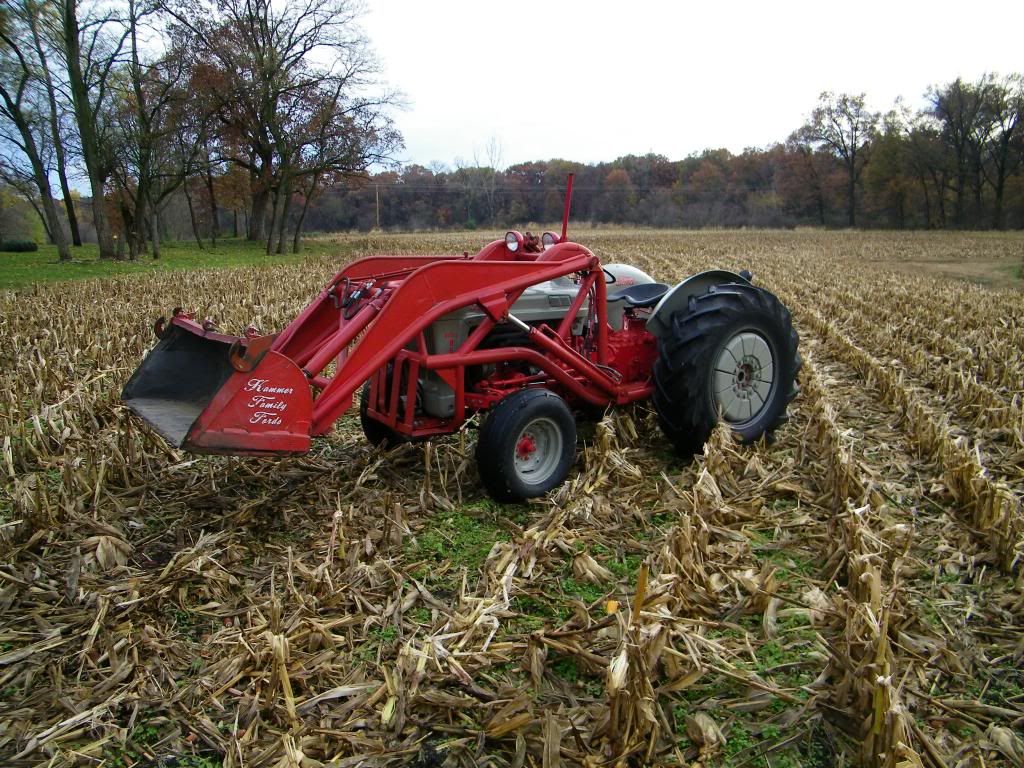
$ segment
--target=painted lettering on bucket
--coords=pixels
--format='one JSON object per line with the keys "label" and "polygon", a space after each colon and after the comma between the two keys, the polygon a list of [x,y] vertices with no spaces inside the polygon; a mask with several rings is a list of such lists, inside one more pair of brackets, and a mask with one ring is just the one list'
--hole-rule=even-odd
{"label": "painted lettering on bucket", "polygon": [[253,378],[248,381],[244,391],[249,392],[253,392],[273,394],[292,394],[295,388],[289,387],[275,387],[270,384],[268,379],[261,379]]}
{"label": "painted lettering on bucket", "polygon": [[267,379],[261,379],[253,378],[248,381],[244,389],[246,393],[252,393],[247,406],[255,411],[249,419],[249,424],[264,426],[279,426],[283,423],[281,416],[288,408],[288,402],[276,395],[288,395],[294,393],[294,387],[276,387]]}
{"label": "painted lettering on bucket", "polygon": [[285,401],[272,397],[264,395],[255,395],[251,397],[248,407],[253,408],[259,408],[269,410],[283,411],[287,409],[288,405]]}
{"label": "painted lettering on bucket", "polygon": [[249,420],[250,423],[255,425],[270,426],[282,425],[282,419],[276,412],[256,411]]}

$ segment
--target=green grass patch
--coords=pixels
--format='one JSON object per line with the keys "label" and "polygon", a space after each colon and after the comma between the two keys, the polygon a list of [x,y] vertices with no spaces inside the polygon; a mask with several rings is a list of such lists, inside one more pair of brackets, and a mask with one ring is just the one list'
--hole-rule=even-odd
{"label": "green grass patch", "polygon": [[223,763],[221,757],[213,757],[194,755],[182,756],[177,758],[177,764],[178,768],[222,768]]}
{"label": "green grass patch", "polygon": [[134,728],[129,735],[129,739],[134,743],[140,745],[151,745],[156,743],[160,738],[160,733],[158,728],[154,724],[148,723],[141,723]]}
{"label": "green grass patch", "polygon": [[493,685],[497,686],[502,685],[520,689],[528,687],[528,675],[519,663],[513,662],[502,662],[480,669],[481,676]]}
{"label": "green grass patch", "polygon": [[456,507],[458,512],[475,517],[487,517],[498,523],[505,521],[511,522],[521,527],[528,523],[530,518],[531,508],[528,504],[502,504],[489,498],[482,498]]}
{"label": "green grass patch", "polygon": [[463,506],[450,513],[443,513],[429,523],[428,527],[406,545],[406,554],[413,559],[426,560],[425,564],[416,570],[417,578],[430,579],[435,570],[432,566],[446,563],[457,568],[465,568],[471,572],[478,572],[495,542],[506,538],[503,532],[495,522],[486,515],[480,515],[478,508]]}
{"label": "green grass patch", "polygon": [[412,610],[408,615],[415,621],[420,624],[426,624],[430,622],[432,614],[429,608],[420,607]]}
{"label": "green grass patch", "polygon": [[969,697],[978,701],[996,706],[1013,708],[1019,706],[1020,702],[1024,700],[1024,672],[1015,669],[1011,670],[999,670],[998,674],[993,674],[986,678],[974,678],[965,687],[965,691]]}
{"label": "green grass patch", "polygon": [[542,629],[547,626],[561,626],[571,618],[572,612],[570,608],[560,601],[551,599],[546,596],[538,597],[530,595],[519,595],[511,601],[511,608],[519,614],[512,618],[506,623],[509,635],[527,634]]}
{"label": "green grass patch", "polygon": [[[508,621],[507,625],[508,629],[508,635],[513,636],[532,633],[542,629],[550,622],[543,616],[532,614],[521,614]],[[568,618],[568,614],[560,617],[551,617],[559,620],[551,622],[557,624],[563,624]]]}
{"label": "green grass patch", "polygon": [[942,620],[941,612],[937,606],[938,601],[928,597],[924,597],[918,605],[918,615],[923,622],[933,628],[945,632],[945,626]]}
{"label": "green grass patch", "polygon": [[200,637],[201,630],[196,621],[197,617],[189,611],[177,607],[167,606],[164,610],[165,616],[170,619],[174,628],[182,635],[190,640],[195,641]]}
{"label": "green grass patch", "polygon": [[[151,762],[152,752],[151,748],[159,743],[163,737],[158,726],[152,721],[142,720],[129,732],[126,743],[122,745],[108,745],[102,750],[103,764],[112,768],[134,768],[138,766],[155,764]],[[173,765],[177,768],[222,768],[223,761],[221,756],[186,754],[173,757]]]}
{"label": "green grass patch", "polygon": [[564,593],[568,596],[574,597],[588,605],[593,604],[602,599],[609,591],[606,586],[595,584],[588,582],[579,581],[574,578],[569,577],[562,581],[561,586]]}
{"label": "green grass patch", "polygon": [[601,698],[604,694],[604,681],[598,677],[588,674],[585,670],[581,670],[577,660],[569,655],[557,659],[552,663],[551,668],[556,675],[571,684],[581,689],[589,696],[593,698]]}
{"label": "green grass patch", "polygon": [[[592,556],[612,573],[617,581],[625,580],[631,583],[635,582],[644,558],[642,554],[629,554],[621,556],[606,546],[599,544],[595,544],[590,549]],[[582,550],[583,546],[577,547]]]}
{"label": "green grass patch", "polygon": [[777,567],[776,577],[782,582],[787,582],[790,576],[814,577],[820,568],[820,564],[804,553],[798,553],[782,548],[777,544],[769,542],[757,543],[752,536],[752,550],[759,557]]}
{"label": "green grass patch", "polygon": [[658,529],[667,528],[676,523],[679,519],[679,513],[666,511],[652,515],[647,518],[650,525]]}
{"label": "green grass patch", "polygon": [[737,722],[729,729],[723,749],[723,760],[722,764],[726,766],[731,766],[735,764],[740,753],[755,746],[757,741],[742,723]]}
{"label": "green grass patch", "polygon": [[1005,266],[1002,270],[999,270],[1011,284],[1009,286],[1005,285],[1000,285],[1001,281],[997,277],[986,282],[993,284],[997,287],[1012,287],[1013,281],[1019,281],[1024,280],[1024,262],[1020,262]]}
{"label": "green grass patch", "polygon": [[620,579],[628,579],[635,580],[639,571],[643,561],[643,556],[636,554],[624,556],[622,559],[616,559],[605,563],[607,568]]}
{"label": "green grass patch", "polygon": [[[214,634],[222,626],[220,620],[179,606],[172,603],[165,603],[162,609],[163,617],[170,623],[171,627],[183,639],[193,643],[203,642],[206,636]],[[194,659],[190,664],[190,669],[193,673],[197,671],[196,662],[202,663],[202,659]]]}
{"label": "green grass patch", "polygon": [[609,548],[600,544],[596,544],[591,547],[592,555],[605,567],[613,573],[617,580],[635,580],[643,560],[643,556],[639,554],[629,554],[620,558]]}
{"label": "green grass patch", "polygon": [[366,641],[355,653],[355,658],[364,663],[371,663],[376,661],[378,653],[382,653],[394,645],[398,634],[397,629],[391,625],[381,627],[374,627],[368,632]]}
{"label": "green grass patch", "polygon": [[551,665],[552,670],[560,677],[571,683],[577,683],[580,678],[580,673],[576,661],[573,657],[566,656],[558,659]]}
{"label": "green grass patch", "polygon": [[[713,719],[719,724],[725,736],[725,742],[720,752],[710,755],[704,763],[709,768],[740,768],[747,765],[756,768],[800,768],[804,766],[828,765],[802,756],[794,747],[773,752],[769,755],[761,754],[760,750],[768,749],[784,737],[783,728],[770,724],[760,726],[752,720],[736,719],[728,725],[723,724],[731,715],[720,711]],[[677,745],[683,751],[693,746],[686,732],[685,717],[698,710],[691,710],[683,706],[673,707]]]}
{"label": "green grass patch", "polygon": [[951,585],[959,585],[964,583],[965,574],[960,572],[944,570],[940,570],[935,577],[935,582],[938,584]]}
{"label": "green grass patch", "polygon": [[971,724],[958,721],[956,722],[950,722],[946,728],[953,733],[960,739],[969,739],[977,733],[977,729]]}
{"label": "green grass patch", "polygon": [[72,250],[72,262],[59,263],[55,245],[42,245],[37,252],[19,253],[0,253],[0,290],[22,288],[35,283],[47,283],[188,269],[212,269],[247,266],[257,268],[289,263],[301,263],[306,257],[338,254],[339,264],[349,260],[359,245],[365,245],[365,241],[318,238],[304,241],[303,252],[299,254],[267,255],[263,244],[237,239],[219,240],[215,249],[207,241],[205,250],[200,250],[195,242],[164,243],[161,248],[161,257],[155,261],[149,254],[135,260],[99,260],[97,246],[91,243]]}

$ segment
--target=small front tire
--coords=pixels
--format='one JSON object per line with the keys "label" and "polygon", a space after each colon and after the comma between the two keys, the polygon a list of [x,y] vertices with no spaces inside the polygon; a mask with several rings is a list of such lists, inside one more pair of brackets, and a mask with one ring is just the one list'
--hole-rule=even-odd
{"label": "small front tire", "polygon": [[495,406],[481,427],[476,452],[478,470],[483,484],[491,497],[500,502],[515,502],[544,495],[564,482],[573,463],[576,445],[576,425],[572,412],[561,397],[545,389],[527,389],[512,393]]}

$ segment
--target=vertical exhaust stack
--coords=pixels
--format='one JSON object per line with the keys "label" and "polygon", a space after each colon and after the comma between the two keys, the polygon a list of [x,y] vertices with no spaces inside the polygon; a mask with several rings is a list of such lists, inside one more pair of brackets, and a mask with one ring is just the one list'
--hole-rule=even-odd
{"label": "vertical exhaust stack", "polygon": [[570,213],[573,187],[574,177],[575,173],[570,173],[568,177],[566,195],[563,216],[560,242],[566,242],[568,222]]}

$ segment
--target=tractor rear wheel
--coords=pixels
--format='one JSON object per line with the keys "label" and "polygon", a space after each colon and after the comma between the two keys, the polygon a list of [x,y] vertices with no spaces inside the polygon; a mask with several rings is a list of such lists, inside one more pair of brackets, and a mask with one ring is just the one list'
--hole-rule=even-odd
{"label": "tractor rear wheel", "polygon": [[561,397],[545,389],[525,389],[509,395],[495,406],[481,427],[476,452],[476,460],[481,481],[490,495],[499,502],[513,502],[541,496],[564,482],[575,458],[576,426],[572,412]]}
{"label": "tractor rear wheel", "polygon": [[655,392],[653,399],[662,429],[680,453],[688,456],[701,452],[720,415],[744,442],[754,442],[786,420],[786,407],[799,391],[795,381],[801,362],[797,349],[799,341],[789,311],[774,294],[748,284],[730,283],[713,286],[707,293],[691,299],[689,307],[672,315],[670,336],[661,341],[654,369]]}

